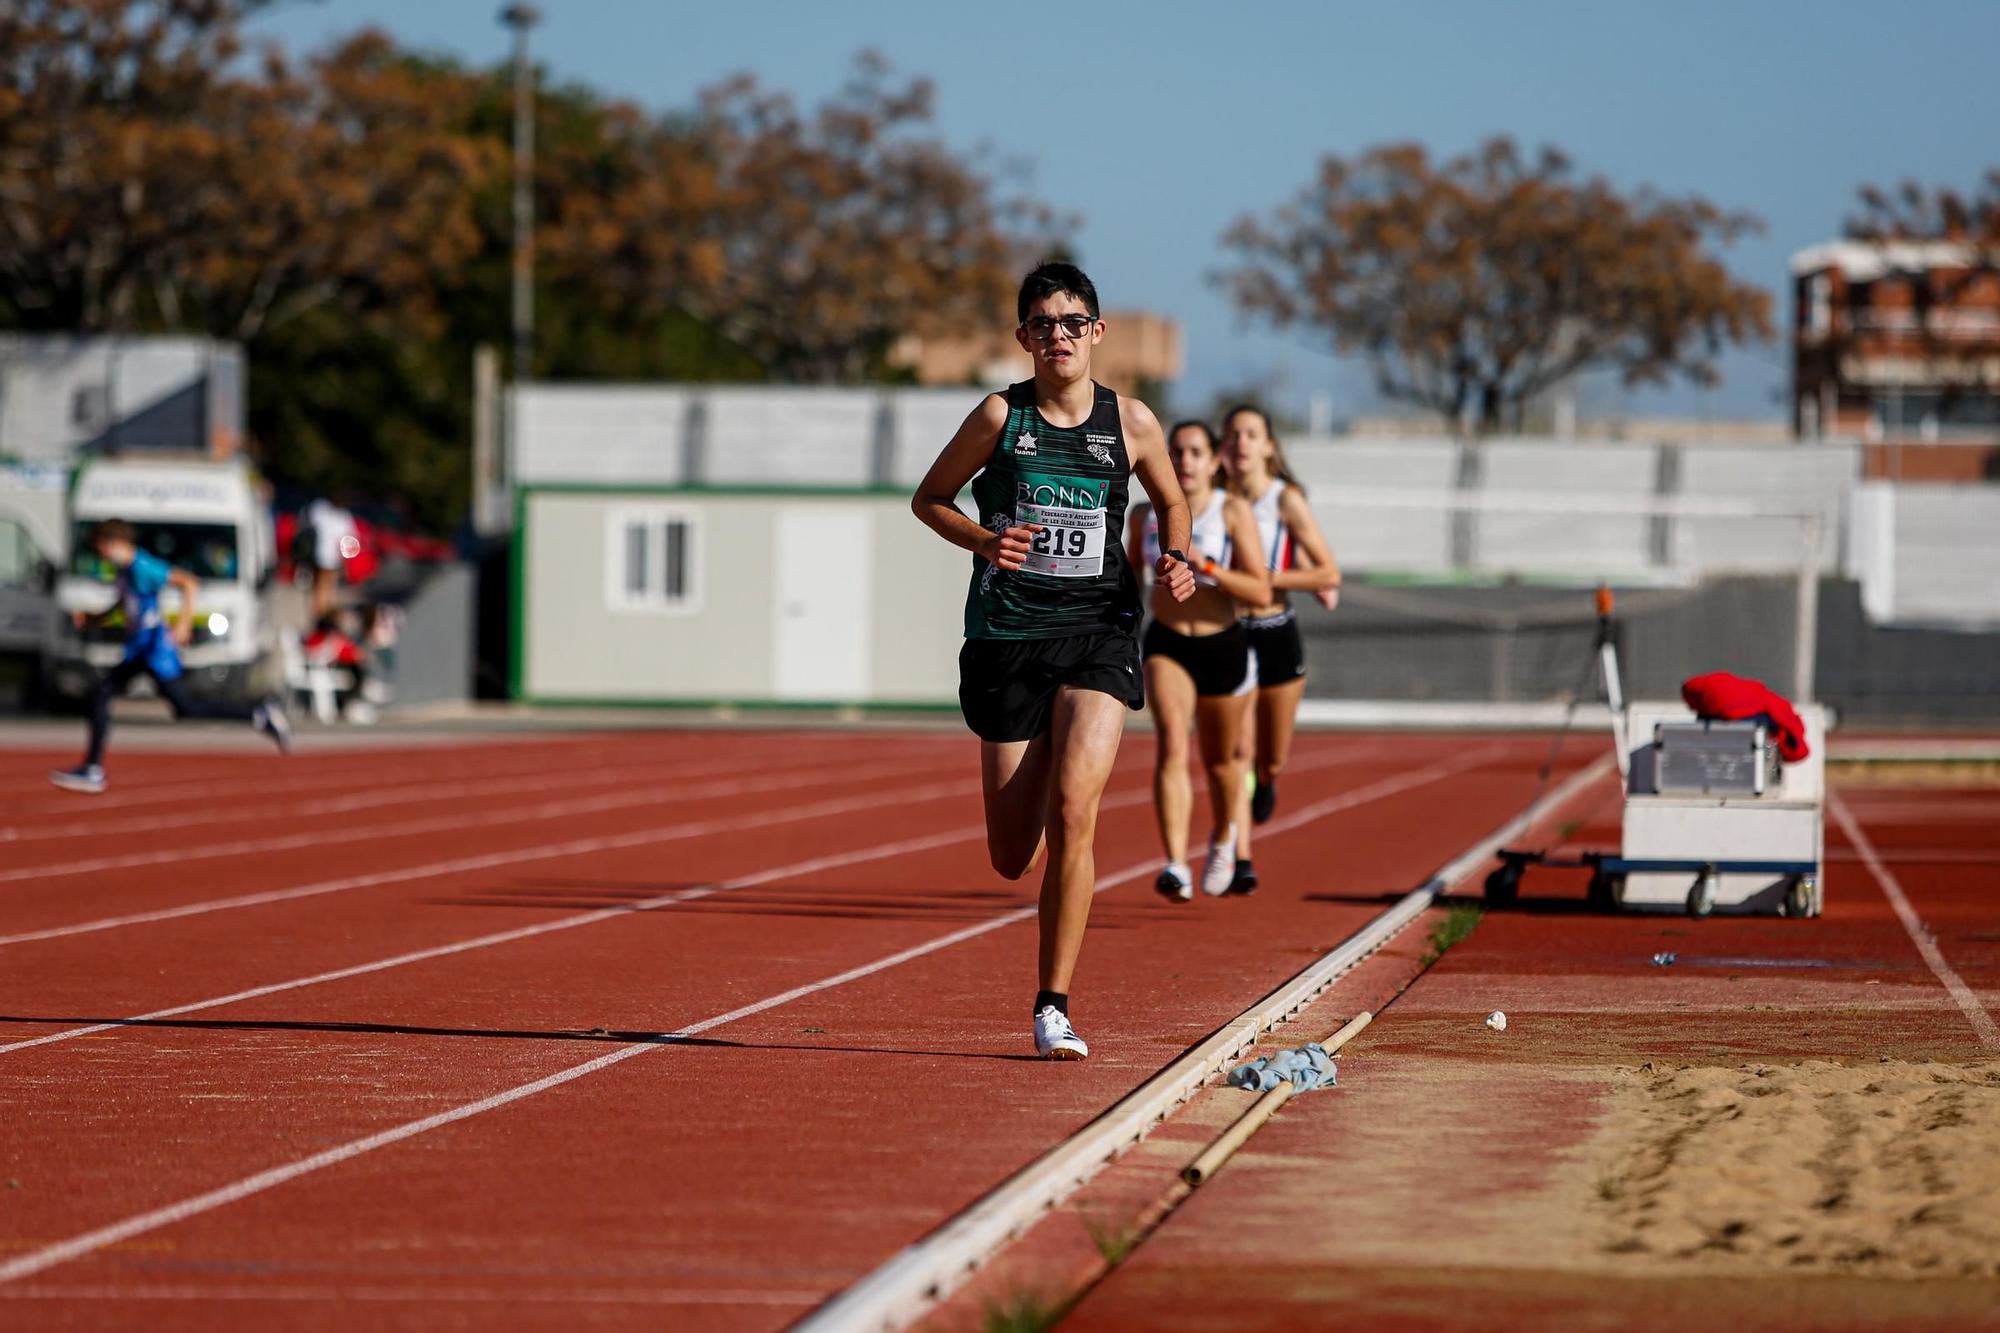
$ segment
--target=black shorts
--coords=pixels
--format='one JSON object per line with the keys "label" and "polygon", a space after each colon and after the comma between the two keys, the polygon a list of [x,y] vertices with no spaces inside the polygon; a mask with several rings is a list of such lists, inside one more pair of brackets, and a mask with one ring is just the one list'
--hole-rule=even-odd
{"label": "black shorts", "polygon": [[1289,610],[1272,616],[1247,618],[1239,622],[1246,629],[1250,650],[1255,654],[1257,685],[1262,688],[1284,685],[1301,678],[1306,674],[1303,644],[1295,614]]}
{"label": "black shorts", "polygon": [[1144,705],[1137,640],[1130,634],[1114,630],[1070,636],[1022,640],[979,638],[966,640],[959,656],[961,708],[968,727],[983,740],[994,742],[1026,741],[1048,730],[1057,691],[1065,686],[1108,693],[1136,711]]}
{"label": "black shorts", "polygon": [[1219,633],[1197,636],[1181,634],[1154,620],[1146,630],[1141,645],[1144,658],[1159,656],[1178,663],[1192,678],[1198,695],[1205,697],[1229,696],[1246,693],[1250,687],[1248,637],[1240,622]]}

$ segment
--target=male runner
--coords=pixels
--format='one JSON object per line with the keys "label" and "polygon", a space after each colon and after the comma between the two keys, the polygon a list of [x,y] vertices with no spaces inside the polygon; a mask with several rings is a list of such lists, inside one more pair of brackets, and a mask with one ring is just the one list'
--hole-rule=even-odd
{"label": "male runner", "polygon": [[[109,609],[94,615],[78,612],[74,620],[80,631],[122,612],[127,636],[123,660],[104,677],[93,697],[88,748],[84,762],[76,768],[52,772],[49,779],[60,788],[87,793],[101,793],[106,784],[102,761],[111,703],[138,674],[148,674],[178,719],[203,718],[249,721],[288,752],[291,741],[289,724],[280,704],[269,698],[250,707],[232,702],[193,699],[185,692],[178,649],[191,641],[199,581],[138,547],[134,528],[116,519],[97,525],[89,541],[94,552],[116,569],[117,598]],[[181,616],[170,629],[159,605],[160,593],[170,585],[181,595]]]}
{"label": "male runner", "polygon": [[[1068,994],[1095,887],[1094,836],[1099,803],[1122,737],[1125,710],[1144,706],[1138,646],[1139,593],[1121,541],[1131,475],[1136,473],[1159,517],[1162,540],[1155,576],[1177,601],[1192,596],[1196,584],[1185,555],[1190,518],[1157,421],[1147,406],[1096,384],[1090,377],[1091,353],[1106,331],[1094,285],[1075,265],[1048,262],[1026,276],[1017,299],[1017,340],[1033,359],[1034,378],[984,398],[935,461],[912,500],[915,515],[947,540],[976,554],[966,607],[960,695],[965,721],[979,737],[989,854],[998,873],[1019,880],[1048,848],[1040,898],[1039,990],[1033,1006],[1036,1050],[1045,1059],[1082,1059],[1089,1051],[1068,1020]],[[980,513],[976,522],[957,509],[956,496],[969,481]]]}

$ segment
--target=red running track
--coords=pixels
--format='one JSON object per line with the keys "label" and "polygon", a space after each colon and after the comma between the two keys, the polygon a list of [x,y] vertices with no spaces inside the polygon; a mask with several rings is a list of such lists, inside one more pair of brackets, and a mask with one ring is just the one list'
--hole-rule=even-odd
{"label": "red running track", "polygon": [[1032,886],[1002,882],[984,864],[973,742],[957,736],[659,733],[300,758],[130,755],[103,802],[45,794],[34,780],[58,755],[14,752],[0,779],[0,1097],[0,1318],[11,1327],[508,1327],[780,1328],[980,1196],[1327,948],[1533,797],[1540,740],[1303,737],[1257,856],[1267,887],[1253,899],[1167,904],[1149,891],[1157,863],[1144,739],[1128,742],[1108,793],[1098,845],[1100,890],[1074,1002],[1094,1058],[1068,1067],[1031,1059],[1026,1024],[1034,955]]}

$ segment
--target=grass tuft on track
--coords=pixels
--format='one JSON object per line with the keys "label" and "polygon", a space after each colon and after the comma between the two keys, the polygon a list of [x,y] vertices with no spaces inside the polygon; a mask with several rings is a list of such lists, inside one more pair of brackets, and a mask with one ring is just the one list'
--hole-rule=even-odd
{"label": "grass tuft on track", "polygon": [[1421,961],[1425,970],[1434,965],[1452,947],[1466,938],[1478,924],[1483,915],[1483,908],[1473,904],[1459,904],[1451,907],[1445,920],[1437,924],[1431,932],[1428,948]]}
{"label": "grass tuft on track", "polygon": [[988,1304],[983,1328],[985,1333],[1042,1333],[1056,1324],[1061,1312],[1037,1292],[1016,1292],[1000,1304]]}

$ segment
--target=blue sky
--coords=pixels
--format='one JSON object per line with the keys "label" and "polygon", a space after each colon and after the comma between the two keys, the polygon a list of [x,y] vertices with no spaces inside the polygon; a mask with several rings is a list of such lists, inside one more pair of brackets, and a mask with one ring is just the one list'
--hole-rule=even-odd
{"label": "blue sky", "polygon": [[[1433,0],[1090,3],[1027,5],[807,0],[543,0],[534,52],[550,73],[661,109],[688,105],[697,89],[744,69],[810,102],[838,87],[862,47],[937,81],[940,131],[959,146],[987,145],[1033,162],[1035,193],[1084,219],[1077,249],[1110,305],[1153,308],[1183,320],[1189,360],[1180,402],[1199,406],[1216,390],[1271,383],[1294,404],[1316,389],[1333,394],[1339,415],[1377,410],[1365,371],[1328,355],[1306,335],[1246,331],[1205,277],[1223,259],[1216,238],[1243,211],[1265,211],[1297,191],[1324,152],[1348,154],[1387,140],[1420,140],[1440,155],[1466,150],[1496,132],[1564,148],[1583,169],[1678,194],[1694,192],[1762,217],[1770,229],[1727,253],[1737,273],[1781,292],[1791,251],[1835,234],[1862,181],[1971,185],[2000,159],[1999,3],[1988,0],[1913,0],[1897,5],[1830,0],[1593,0]],[[508,51],[497,0],[293,0],[256,21],[253,32],[303,50],[359,26],[382,26],[406,43],[492,63]],[[1787,373],[1782,344],[1730,356],[1722,387],[1626,394],[1593,385],[1585,406],[1698,416],[1779,416]]]}

